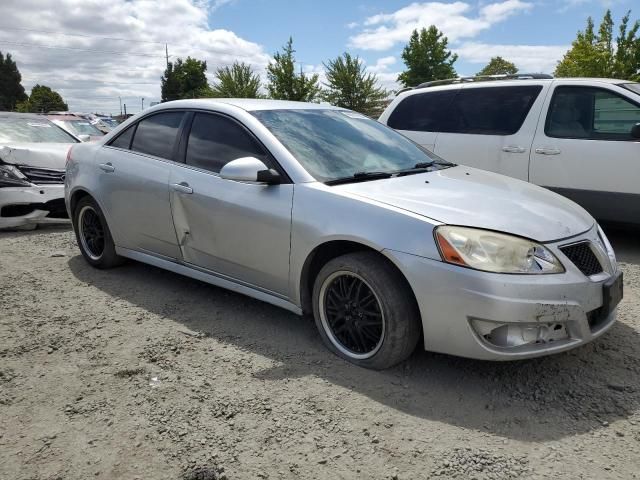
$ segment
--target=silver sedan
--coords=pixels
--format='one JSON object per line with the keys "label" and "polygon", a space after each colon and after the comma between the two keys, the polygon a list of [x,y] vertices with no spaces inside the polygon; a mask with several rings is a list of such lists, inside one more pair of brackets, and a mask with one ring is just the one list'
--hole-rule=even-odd
{"label": "silver sedan", "polygon": [[613,325],[616,307],[622,296],[622,277],[609,241],[591,216],[576,204],[547,190],[500,175],[449,163],[377,122],[352,111],[323,105],[264,100],[182,100],[161,104],[133,117],[97,142],[75,145],[68,159],[65,189],[66,202],[84,259],[97,268],[112,268],[128,257],[254,297],[301,314],[313,314],[322,340],[336,354],[361,366],[379,369],[391,366],[407,358],[421,340],[426,350],[488,360],[508,360],[534,357],[567,350],[595,339]]}

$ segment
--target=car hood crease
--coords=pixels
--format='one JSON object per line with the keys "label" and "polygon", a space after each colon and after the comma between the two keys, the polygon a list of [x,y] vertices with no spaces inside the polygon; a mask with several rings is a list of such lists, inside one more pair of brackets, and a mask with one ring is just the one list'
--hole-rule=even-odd
{"label": "car hood crease", "polygon": [[0,160],[8,164],[58,169],[64,169],[66,160],[67,153],[72,144],[56,143],[16,143],[14,144],[4,144],[0,145]]}

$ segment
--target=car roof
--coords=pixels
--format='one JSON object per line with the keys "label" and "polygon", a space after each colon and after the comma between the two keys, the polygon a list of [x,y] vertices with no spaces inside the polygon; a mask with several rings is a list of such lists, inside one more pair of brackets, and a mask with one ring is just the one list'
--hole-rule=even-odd
{"label": "car roof", "polygon": [[501,79],[472,81],[474,80],[453,81],[450,83],[428,86],[419,86],[405,89],[399,92],[397,96],[409,96],[414,94],[432,91],[444,90],[464,88],[501,86],[510,85],[537,85],[553,83],[604,83],[613,84],[636,83],[630,80],[626,80],[607,78],[585,77],[557,77],[553,78],[543,78]]}
{"label": "car roof", "polygon": [[222,104],[227,105],[231,105],[247,111],[268,110],[293,110],[316,109],[333,109],[338,110],[342,108],[336,107],[329,104],[322,104],[292,101],[264,99],[221,98],[203,99],[196,99],[178,100],[162,103],[151,108],[158,110],[166,108],[202,108],[206,109],[218,106]]}
{"label": "car roof", "polygon": [[11,118],[36,119],[40,119],[38,120],[47,119],[43,115],[31,113],[22,113],[12,112],[0,111],[0,117]]}
{"label": "car roof", "polygon": [[83,118],[75,115],[69,114],[49,114],[51,115],[46,115],[46,118],[53,120],[74,121],[83,120],[81,121],[85,121],[87,120]]}

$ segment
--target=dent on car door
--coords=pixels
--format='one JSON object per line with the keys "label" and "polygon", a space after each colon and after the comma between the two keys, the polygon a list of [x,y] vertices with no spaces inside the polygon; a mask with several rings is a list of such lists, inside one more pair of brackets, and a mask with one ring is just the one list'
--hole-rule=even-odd
{"label": "dent on car door", "polygon": [[631,96],[607,86],[598,87],[578,85],[558,85],[554,90],[547,103],[547,115],[541,118],[534,141],[530,165],[530,181],[558,192],[579,203],[598,219],[621,222],[640,223],[640,142],[631,136],[631,128],[640,121],[640,102],[634,101]]}
{"label": "dent on car door", "polygon": [[217,173],[229,161],[245,157],[257,157],[270,167],[275,166],[267,152],[245,128],[234,120],[223,115],[196,112],[184,148],[184,165],[173,165],[170,180],[173,217],[183,260],[188,263],[229,278],[285,296],[288,292],[291,211],[293,196],[293,184],[269,185],[234,181],[221,178]]}
{"label": "dent on car door", "polygon": [[100,171],[101,200],[111,222],[110,227],[119,235],[116,239],[118,246],[133,249],[177,259],[179,255],[176,236],[171,216],[168,188],[170,169],[170,160],[174,155],[180,125],[184,116],[184,112],[164,112],[145,118],[122,133],[100,152],[96,166]]}

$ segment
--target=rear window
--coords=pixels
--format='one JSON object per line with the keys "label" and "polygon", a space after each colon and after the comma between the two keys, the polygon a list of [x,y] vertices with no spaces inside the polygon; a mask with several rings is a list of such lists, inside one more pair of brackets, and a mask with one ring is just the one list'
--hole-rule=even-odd
{"label": "rear window", "polygon": [[173,152],[180,124],[184,116],[184,112],[168,112],[166,113],[160,113],[144,119],[139,122],[131,146],[131,150],[163,158],[170,159],[173,157]]}
{"label": "rear window", "polygon": [[51,143],[77,143],[78,141],[66,132],[46,119],[11,117],[0,117],[0,142]]}
{"label": "rear window", "polygon": [[[405,130],[488,135],[514,135],[520,128],[543,87],[536,85],[530,86],[515,86],[474,88],[418,94],[407,97],[395,110],[387,123],[393,128]],[[401,110],[399,114],[395,115],[397,110]]]}

